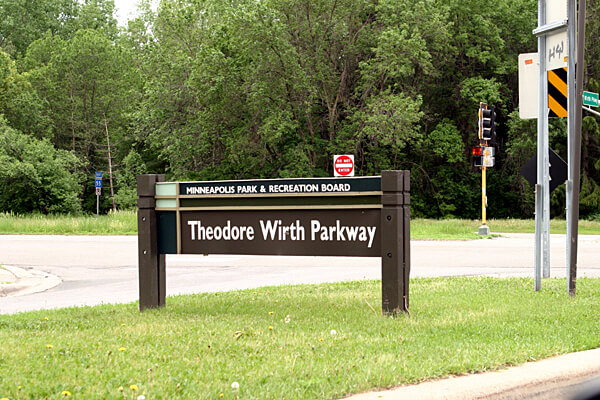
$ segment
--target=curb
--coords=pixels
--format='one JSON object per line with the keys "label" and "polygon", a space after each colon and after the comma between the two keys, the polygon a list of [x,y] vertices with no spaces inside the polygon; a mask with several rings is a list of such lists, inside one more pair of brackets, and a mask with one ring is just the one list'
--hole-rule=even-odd
{"label": "curb", "polygon": [[58,277],[49,273],[33,269],[32,267],[28,268],[24,268],[12,266],[3,265],[3,268],[15,277],[14,283],[0,284],[0,297],[9,297],[22,296],[35,293],[43,292],[59,285],[63,281]]}
{"label": "curb", "polygon": [[[344,398],[344,400],[399,400],[403,399],[422,400],[492,399],[497,400],[528,398],[566,398],[559,395],[560,391],[571,394],[580,390],[579,386],[584,383],[600,376],[600,348],[556,356],[538,361],[527,363],[497,371],[454,377],[443,378],[414,385],[403,386],[387,390],[359,394]],[[548,397],[534,397],[546,393],[555,395]]]}

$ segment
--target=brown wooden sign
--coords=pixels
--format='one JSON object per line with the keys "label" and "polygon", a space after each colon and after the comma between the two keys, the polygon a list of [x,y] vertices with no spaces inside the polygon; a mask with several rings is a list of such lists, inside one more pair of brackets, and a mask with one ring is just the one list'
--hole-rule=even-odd
{"label": "brown wooden sign", "polygon": [[408,310],[408,287],[410,267],[410,246],[409,171],[383,171],[382,177],[329,178],[196,182],[165,182],[162,175],[138,175],[138,221],[140,309],[163,306],[165,302],[165,254],[230,254],[382,257],[382,307],[384,314]]}

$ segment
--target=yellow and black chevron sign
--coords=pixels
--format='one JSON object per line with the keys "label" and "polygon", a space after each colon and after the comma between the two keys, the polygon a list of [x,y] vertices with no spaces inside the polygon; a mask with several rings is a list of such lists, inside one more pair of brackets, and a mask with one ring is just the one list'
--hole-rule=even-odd
{"label": "yellow and black chevron sign", "polygon": [[563,68],[560,68],[548,71],[548,95],[549,117],[567,117],[567,67]]}

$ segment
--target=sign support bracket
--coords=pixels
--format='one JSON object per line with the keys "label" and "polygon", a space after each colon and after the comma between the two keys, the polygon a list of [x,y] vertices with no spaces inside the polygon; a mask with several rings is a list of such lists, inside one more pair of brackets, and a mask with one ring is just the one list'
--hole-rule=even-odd
{"label": "sign support bracket", "polygon": [[594,110],[588,107],[583,107],[583,110],[585,110],[598,116],[600,116],[600,112]]}

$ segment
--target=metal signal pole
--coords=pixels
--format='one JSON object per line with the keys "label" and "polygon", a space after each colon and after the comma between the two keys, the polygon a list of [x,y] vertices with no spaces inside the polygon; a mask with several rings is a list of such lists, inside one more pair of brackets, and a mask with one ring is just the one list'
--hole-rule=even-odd
{"label": "metal signal pole", "polygon": [[482,168],[482,225],[485,226],[487,222],[486,219],[487,195],[486,192],[486,171],[487,169],[484,165]]}

